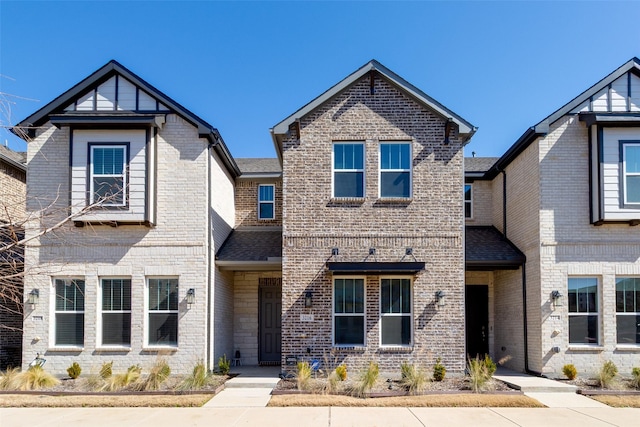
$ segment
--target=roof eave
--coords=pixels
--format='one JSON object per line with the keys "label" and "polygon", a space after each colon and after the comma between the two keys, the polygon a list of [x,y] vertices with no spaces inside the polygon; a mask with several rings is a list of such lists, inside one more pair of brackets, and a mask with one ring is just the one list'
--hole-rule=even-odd
{"label": "roof eave", "polygon": [[16,161],[1,153],[0,154],[0,160],[1,160],[18,169],[26,173],[27,169],[26,165]]}

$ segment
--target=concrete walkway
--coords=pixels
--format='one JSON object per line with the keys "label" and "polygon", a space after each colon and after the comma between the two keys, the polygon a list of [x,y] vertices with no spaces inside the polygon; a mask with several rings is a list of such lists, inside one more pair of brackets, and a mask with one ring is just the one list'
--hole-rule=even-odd
{"label": "concrete walkway", "polygon": [[237,408],[266,407],[271,397],[271,392],[279,380],[280,366],[274,366],[265,367],[259,366],[241,366],[232,368],[231,374],[238,374],[226,382],[224,390],[216,395],[203,406],[207,408]]}
{"label": "concrete walkway", "polygon": [[557,381],[545,378],[533,376],[508,370],[503,368],[499,368],[493,378],[506,383],[512,387],[522,391],[525,395],[537,400],[549,408],[608,408],[608,406],[587,397],[577,394],[576,395],[577,387]]}

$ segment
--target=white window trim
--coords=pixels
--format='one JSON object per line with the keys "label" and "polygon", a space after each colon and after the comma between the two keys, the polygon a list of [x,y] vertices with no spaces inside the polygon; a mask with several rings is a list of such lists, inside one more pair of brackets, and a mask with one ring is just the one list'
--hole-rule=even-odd
{"label": "white window trim", "polygon": [[[51,284],[51,297],[49,302],[50,306],[51,319],[49,327],[49,347],[56,349],[63,349],[84,350],[84,343],[86,336],[86,306],[87,300],[86,296],[87,290],[87,283],[86,278],[79,276],[58,276],[52,277]],[[85,310],[81,311],[62,311],[58,312],[56,309],[56,280],[80,280],[84,281],[85,303]],[[57,327],[56,317],[57,313],[76,314],[85,314],[84,324],[85,324],[83,336],[83,345],[72,345],[56,344],[56,325]]]}
{"label": "white window trim", "polygon": [[[632,312],[617,312],[617,304],[615,308],[616,324],[616,348],[636,349],[640,348],[640,343],[617,343],[617,332],[618,331],[617,318],[619,316],[640,316],[640,311]],[[617,300],[617,280],[620,279],[631,279],[629,278],[638,279],[640,276],[615,276],[615,282],[616,302]],[[640,307],[636,307],[636,309],[640,309]]]}
{"label": "white window trim", "polygon": [[628,192],[627,177],[636,177],[640,176],[640,172],[627,173],[626,168],[627,148],[632,147],[640,147],[640,143],[636,142],[631,142],[621,141],[622,147],[623,156],[622,163],[622,179],[623,181],[621,186],[623,195],[623,204],[625,205],[636,206],[640,204],[640,202],[629,202],[627,198]]}
{"label": "white window trim", "polygon": [[[414,314],[413,310],[414,304],[414,282],[413,277],[397,275],[395,276],[380,276],[378,285],[379,289],[379,302],[378,300],[379,308],[379,344],[380,348],[411,348],[414,344]],[[382,313],[382,279],[409,279],[410,283],[410,313]],[[382,331],[383,327],[382,322],[382,317],[406,317],[410,317],[410,336],[411,336],[409,344],[382,344]]]}
{"label": "white window trim", "polygon": [[[111,144],[93,143],[89,142],[90,151],[89,172],[89,203],[107,207],[123,207],[127,206],[127,179],[128,157],[128,149],[127,144],[121,144],[115,143]],[[123,150],[123,163],[122,174],[100,174],[96,175],[94,172],[94,150],[97,148],[118,148]],[[101,202],[95,199],[94,182],[94,178],[95,176],[111,178],[117,177],[122,179],[123,184],[122,189],[122,203],[113,203]]]}
{"label": "white window trim", "polygon": [[[365,198],[366,194],[366,147],[364,141],[333,141],[331,155],[331,196],[335,199],[361,199]],[[346,145],[348,144],[355,145],[361,145],[363,152],[363,165],[362,169],[335,169],[335,145]],[[338,170],[339,173],[358,172],[362,172],[362,180],[363,192],[362,196],[335,196],[335,175]]]}
{"label": "white window trim", "polygon": [[[332,317],[331,330],[332,346],[335,348],[365,348],[367,345],[367,281],[365,276],[334,276],[331,280],[331,295],[332,293],[331,304]],[[345,313],[335,314],[335,279],[359,279],[363,280],[363,313]],[[335,317],[351,316],[362,315],[363,319],[363,344],[336,344],[335,339]]]}
{"label": "white window trim", "polygon": [[[464,213],[466,213],[466,205],[469,204],[470,208],[470,215],[468,218],[465,214],[465,219],[470,219],[468,220],[474,219],[474,214],[473,216],[474,211],[473,206],[473,192],[474,192],[472,183],[465,183],[463,189],[464,187],[465,191],[463,191]],[[466,186],[470,186],[470,193],[471,197],[470,200],[466,200],[465,193],[466,195]]]}
{"label": "white window trim", "polygon": [[[381,199],[411,199],[413,196],[413,145],[411,141],[379,141],[378,148],[378,197]],[[382,155],[381,151],[382,145],[409,145],[409,169],[384,169],[384,172],[382,168]],[[382,175],[385,172],[409,172],[409,177],[410,181],[409,186],[409,195],[400,197],[396,196],[382,196]]]}
{"label": "white window trim", "polygon": [[[567,341],[570,348],[586,348],[593,349],[602,347],[602,343],[603,339],[602,334],[602,299],[601,295],[602,291],[602,281],[600,277],[591,275],[581,276],[572,275],[567,277],[567,300],[568,298],[569,290],[568,285],[569,279],[575,279],[583,278],[596,279],[597,285],[596,299],[598,306],[597,312],[585,312],[587,313],[573,312],[569,312],[568,300],[567,303]],[[598,342],[590,344],[586,343],[573,343],[569,341],[570,337],[569,330],[569,317],[594,316],[592,315],[597,315],[597,324]]]}
{"label": "white window trim", "polygon": [[[103,313],[110,313],[119,314],[129,313],[131,321],[131,328],[133,328],[133,317],[132,310],[116,310],[104,311],[102,308],[103,299],[102,294],[102,280],[123,279],[127,279],[131,281],[131,292],[132,308],[133,306],[133,282],[131,277],[123,276],[107,276],[103,277],[99,277],[98,282],[97,303],[96,338],[97,348],[102,349],[131,349],[131,342],[129,345],[103,344],[102,339]],[[133,329],[130,333],[131,340],[133,340]]]}
{"label": "white window trim", "polygon": [[176,335],[177,339],[177,345],[164,345],[150,344],[149,339],[149,316],[151,312],[149,308],[149,280],[158,279],[174,279],[178,280],[178,293],[180,296],[181,282],[179,276],[147,276],[145,279],[144,304],[144,320],[143,324],[144,344],[144,349],[151,349],[155,350],[160,349],[168,349],[175,350],[179,348],[180,338],[180,315],[179,313],[180,297],[178,301],[178,310],[154,310],[153,313],[176,313],[178,318]]}
{"label": "white window trim", "polygon": [[[275,193],[276,189],[274,184],[258,184],[258,220],[275,220]],[[260,199],[260,187],[272,187],[273,191],[273,200],[269,201],[264,201]],[[262,204],[270,204],[273,206],[272,213],[272,217],[262,217],[260,208]]]}

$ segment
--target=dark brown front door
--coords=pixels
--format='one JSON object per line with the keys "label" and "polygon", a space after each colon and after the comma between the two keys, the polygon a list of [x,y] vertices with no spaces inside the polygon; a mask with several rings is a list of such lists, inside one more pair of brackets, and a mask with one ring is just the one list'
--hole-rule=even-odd
{"label": "dark brown front door", "polygon": [[489,352],[488,343],[488,285],[471,285],[466,287],[465,298],[466,302],[465,311],[466,333],[466,343],[467,355],[472,358],[479,356],[483,357]]}
{"label": "dark brown front door", "polygon": [[272,279],[260,284],[259,291],[259,362],[270,364],[280,363],[281,357],[281,322],[282,300],[282,291],[280,278],[276,281]]}

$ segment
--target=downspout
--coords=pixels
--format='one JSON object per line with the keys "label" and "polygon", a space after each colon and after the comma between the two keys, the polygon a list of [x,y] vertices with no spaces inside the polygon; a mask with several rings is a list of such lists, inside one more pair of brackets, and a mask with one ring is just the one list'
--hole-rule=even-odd
{"label": "downspout", "polygon": [[208,372],[214,368],[213,361],[212,347],[213,339],[213,324],[212,320],[213,316],[212,310],[213,308],[212,301],[213,299],[212,294],[213,290],[212,283],[212,270],[213,266],[211,265],[212,257],[212,228],[211,200],[212,182],[211,173],[213,149],[215,142],[208,144],[207,169],[207,227],[207,288],[207,314],[206,323],[209,330],[207,334],[206,353],[206,365]]}
{"label": "downspout", "polygon": [[503,168],[500,172],[502,174],[503,180],[503,220],[503,234],[506,239],[507,237],[507,193],[506,172]]}

